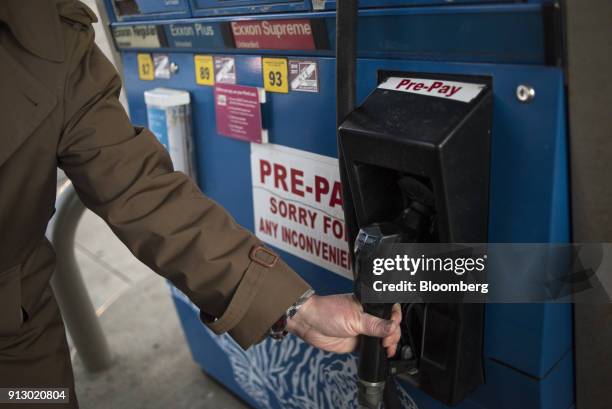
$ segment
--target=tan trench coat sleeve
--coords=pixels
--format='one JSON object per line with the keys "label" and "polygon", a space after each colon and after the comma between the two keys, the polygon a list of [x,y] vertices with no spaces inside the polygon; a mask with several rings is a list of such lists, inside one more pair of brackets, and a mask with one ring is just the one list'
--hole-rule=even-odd
{"label": "tan trench coat sleeve", "polygon": [[183,174],[174,171],[168,154],[148,130],[133,128],[118,100],[121,84],[115,70],[93,42],[93,31],[86,25],[66,47],[70,52],[70,69],[65,88],[63,133],[58,148],[59,165],[73,182],[83,203],[106,221],[115,233],[137,257],[155,271],[170,280],[200,308],[202,318],[217,333],[228,331],[244,349],[260,340],[272,325],[296,299],[308,289],[308,285],[280,259],[271,267],[263,266],[276,258],[262,252],[258,253],[263,263],[251,260],[250,251],[261,243],[251,234],[239,226],[223,208],[203,195],[195,184]]}

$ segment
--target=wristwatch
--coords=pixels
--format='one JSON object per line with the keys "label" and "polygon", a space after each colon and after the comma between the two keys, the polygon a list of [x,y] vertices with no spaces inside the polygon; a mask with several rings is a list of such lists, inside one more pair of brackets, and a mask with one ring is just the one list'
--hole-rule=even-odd
{"label": "wristwatch", "polygon": [[313,289],[308,289],[303,295],[299,297],[297,301],[289,307],[283,316],[281,316],[269,330],[269,336],[275,340],[280,341],[285,338],[288,333],[287,329],[288,321],[296,315],[299,310],[315,293]]}

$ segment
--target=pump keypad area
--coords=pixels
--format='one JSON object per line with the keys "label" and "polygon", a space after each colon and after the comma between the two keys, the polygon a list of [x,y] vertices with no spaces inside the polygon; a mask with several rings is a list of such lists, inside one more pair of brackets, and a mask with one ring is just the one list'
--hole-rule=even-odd
{"label": "pump keypad area", "polygon": [[[252,231],[320,294],[351,293],[366,273],[356,270],[355,240],[361,230],[382,241],[462,243],[564,243],[570,240],[566,89],[556,26],[560,11],[547,2],[418,0],[360,1],[356,32],[354,103],[342,118],[337,118],[338,100],[351,85],[351,76],[342,74],[348,62],[336,60],[336,48],[350,48],[350,41],[337,37],[336,2],[301,0],[182,0],[178,1],[106,0],[114,43],[120,54],[131,118],[135,124],[149,126],[145,92],[165,87],[189,94],[187,107],[162,107],[169,152],[176,157],[172,141],[189,140],[183,146],[193,149],[193,174],[203,192],[226,208],[239,224]],[[385,374],[403,373],[393,378],[400,407],[410,409],[569,409],[574,407],[573,326],[571,304],[405,304],[399,355],[388,361],[369,360],[367,354],[335,355],[316,350],[292,336],[279,343],[267,339],[245,352],[226,335],[216,336],[200,323],[197,311],[176,288],[172,296],[195,361],[208,374],[255,408],[357,408],[360,380]],[[517,98],[517,87],[527,85],[536,93],[528,103]]]}

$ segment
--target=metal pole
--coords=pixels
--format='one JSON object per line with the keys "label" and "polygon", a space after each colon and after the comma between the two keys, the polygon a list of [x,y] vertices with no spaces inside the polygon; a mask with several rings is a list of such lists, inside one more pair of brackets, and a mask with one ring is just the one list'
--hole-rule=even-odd
{"label": "metal pole", "polygon": [[57,211],[47,231],[47,236],[51,242],[57,254],[57,263],[56,270],[51,279],[51,284],[61,311],[64,321],[73,341],[77,351],[86,369],[93,372],[103,370],[109,367],[111,363],[111,356],[107,341],[97,317],[75,257],[75,234],[78,223],[85,209],[71,183],[67,181],[59,188],[56,203]]}

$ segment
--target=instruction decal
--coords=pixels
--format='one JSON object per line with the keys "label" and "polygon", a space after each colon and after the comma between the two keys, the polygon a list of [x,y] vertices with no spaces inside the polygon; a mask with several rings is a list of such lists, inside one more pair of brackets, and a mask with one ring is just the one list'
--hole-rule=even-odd
{"label": "instruction decal", "polygon": [[319,77],[318,62],[313,60],[289,60],[289,83],[292,91],[313,92],[319,92]]}
{"label": "instruction decal", "polygon": [[172,74],[171,71],[171,64],[170,57],[166,54],[153,54],[154,73],[155,79],[170,79]]}
{"label": "instruction decal", "polygon": [[260,143],[267,143],[267,131],[262,129],[261,108],[261,91],[256,87],[226,84],[217,84],[214,89],[216,124],[218,133],[225,136],[245,141]]}
{"label": "instruction decal", "polygon": [[236,73],[235,60],[233,57],[221,56],[215,56],[214,61],[215,79],[216,83],[232,84],[236,84]]}
{"label": "instruction decal", "polygon": [[350,268],[350,261],[342,205],[340,175],[337,159],[308,152],[273,144],[251,144],[251,169],[253,190],[254,224],[256,234],[258,238],[278,248],[349,279],[353,278]]}

